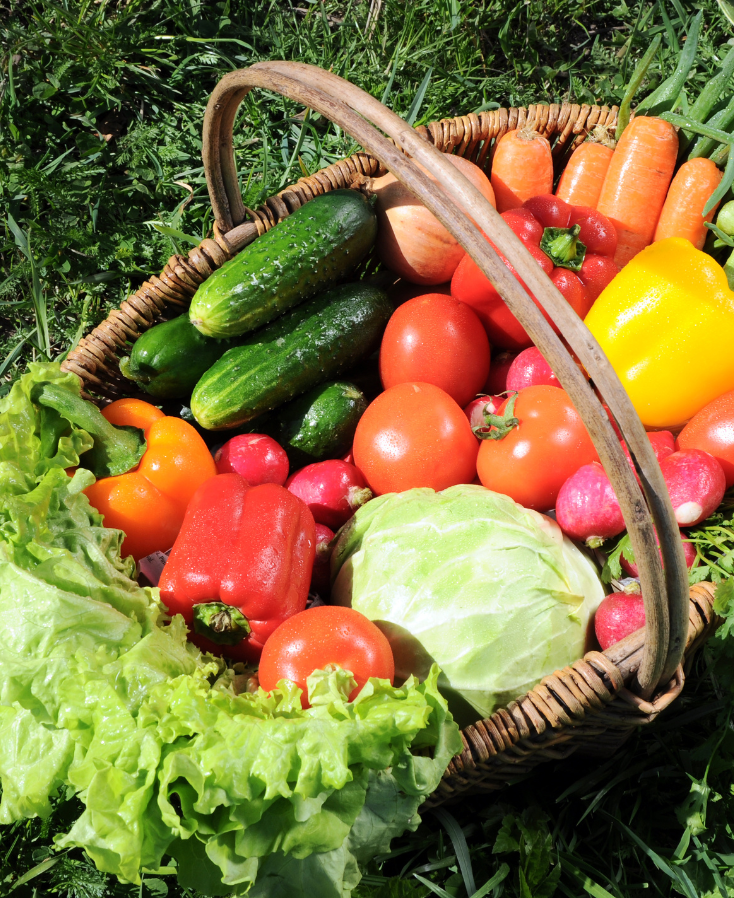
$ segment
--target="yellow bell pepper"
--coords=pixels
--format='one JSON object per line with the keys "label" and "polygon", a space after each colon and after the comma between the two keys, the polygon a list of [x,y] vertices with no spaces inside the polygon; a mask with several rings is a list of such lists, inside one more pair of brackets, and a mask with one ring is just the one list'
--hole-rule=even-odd
{"label": "yellow bell pepper", "polygon": [[598,297],[585,321],[617,373],[644,425],[649,429],[678,429],[713,399],[734,388],[734,296],[722,267],[684,238],[668,238],[648,246],[630,261]]}

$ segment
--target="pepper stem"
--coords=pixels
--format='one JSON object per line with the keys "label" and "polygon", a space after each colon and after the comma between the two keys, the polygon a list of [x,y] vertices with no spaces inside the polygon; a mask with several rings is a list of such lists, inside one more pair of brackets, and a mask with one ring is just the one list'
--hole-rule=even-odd
{"label": "pepper stem", "polygon": [[251,628],[245,616],[235,607],[222,602],[213,602],[196,604],[193,608],[193,626],[195,633],[203,636],[220,645],[236,645],[251,633]]}
{"label": "pepper stem", "polygon": [[580,232],[580,224],[568,228],[545,227],[540,243],[540,248],[550,259],[556,267],[566,268],[575,272],[580,270],[586,254],[586,246],[577,239]]}

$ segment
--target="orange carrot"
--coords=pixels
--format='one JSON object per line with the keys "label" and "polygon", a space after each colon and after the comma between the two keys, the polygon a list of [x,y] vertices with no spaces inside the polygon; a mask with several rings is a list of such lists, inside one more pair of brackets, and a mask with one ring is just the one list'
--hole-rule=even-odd
{"label": "orange carrot", "polygon": [[610,147],[595,141],[586,141],[578,146],[569,159],[561,177],[556,193],[557,196],[569,204],[596,208],[606,174],[614,152]]}
{"label": "orange carrot", "polygon": [[545,137],[530,129],[525,128],[506,133],[497,144],[493,161],[490,181],[495,193],[498,211],[502,212],[521,206],[526,199],[541,194],[551,194],[553,190],[553,164],[550,145]]}
{"label": "orange carrot", "polygon": [[699,250],[703,248],[708,231],[703,223],[713,219],[718,203],[704,218],[703,209],[722,178],[722,173],[711,159],[701,157],[692,159],[684,163],[676,174],[671,184],[655,231],[654,242],[670,237],[681,237],[687,239]]}
{"label": "orange carrot", "polygon": [[618,241],[615,262],[621,267],[652,241],[655,230],[674,171],[678,149],[678,139],[673,125],[654,117],[636,116],[622,134],[609,166],[597,205],[598,211],[611,219],[617,229]]}

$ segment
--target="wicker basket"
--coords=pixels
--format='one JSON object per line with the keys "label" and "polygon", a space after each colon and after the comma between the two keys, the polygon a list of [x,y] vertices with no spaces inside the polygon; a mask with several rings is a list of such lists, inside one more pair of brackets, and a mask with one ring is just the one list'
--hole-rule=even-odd
{"label": "wicker basket", "polygon": [[[564,758],[576,751],[608,755],[638,726],[650,722],[680,694],[692,655],[715,628],[712,584],[700,584],[690,590],[678,530],[662,476],[640,420],[598,344],[498,214],[441,154],[456,152],[490,172],[493,147],[506,130],[529,126],[550,138],[557,168],[561,170],[570,152],[596,125],[611,129],[616,125],[617,107],[541,105],[462,116],[413,129],[371,97],[333,74],[300,63],[270,62],[227,74],[215,88],[204,118],[203,159],[215,219],[214,234],[186,256],[172,256],[159,277],[153,277],[78,344],[61,367],[80,376],[86,396],[101,404],[136,392],[120,374],[118,362],[138,336],[154,324],[188,306],[197,287],[229,258],[314,196],[339,188],[360,186],[364,179],[391,171],[438,217],[489,277],[555,371],[583,419],[618,495],[639,568],[646,613],[646,627],[602,653],[594,652],[550,676],[525,695],[462,732],[464,751],[453,759],[439,787],[425,807],[452,800],[467,792],[496,790],[546,760]],[[254,211],[245,208],[238,190],[231,130],[239,104],[253,86],[272,90],[313,109],[335,122],[367,149],[296,182]],[[612,412],[636,463],[645,496],[626,460],[607,414],[565,344],[581,361]],[[478,230],[490,234],[563,334],[563,342]],[[653,527],[660,536],[661,560]]]}

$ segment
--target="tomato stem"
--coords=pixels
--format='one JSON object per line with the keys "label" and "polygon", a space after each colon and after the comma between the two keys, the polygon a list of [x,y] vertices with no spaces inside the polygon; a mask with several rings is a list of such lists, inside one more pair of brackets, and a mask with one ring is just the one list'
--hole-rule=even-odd
{"label": "tomato stem", "polygon": [[483,414],[486,424],[483,426],[471,428],[475,435],[482,440],[501,440],[520,424],[519,418],[514,417],[514,406],[519,392],[514,392],[505,407],[503,414],[498,415],[487,412],[486,405]]}

